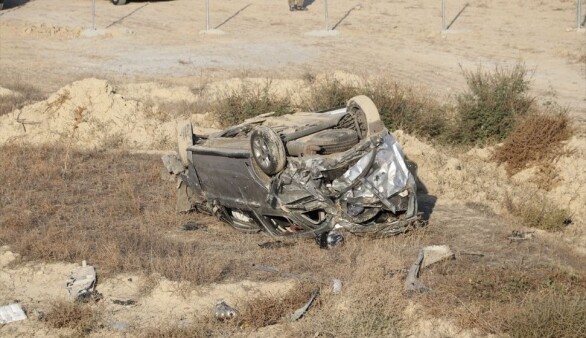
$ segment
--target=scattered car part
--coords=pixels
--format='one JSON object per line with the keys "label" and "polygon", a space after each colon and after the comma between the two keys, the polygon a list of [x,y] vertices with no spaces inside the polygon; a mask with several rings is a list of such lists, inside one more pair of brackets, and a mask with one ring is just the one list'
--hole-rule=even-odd
{"label": "scattered car part", "polygon": [[419,279],[419,274],[424,257],[424,253],[423,250],[420,250],[417,258],[413,265],[409,269],[406,279],[404,289],[407,291],[416,291],[421,292],[429,290],[422,285]]}
{"label": "scattered car part", "polygon": [[515,230],[514,232],[513,230],[511,235],[507,237],[510,241],[521,241],[525,240],[532,239],[534,235],[534,232],[529,232],[517,231]]}
{"label": "scattered car part", "polygon": [[447,245],[433,245],[431,246],[427,246],[419,250],[418,256],[413,265],[409,268],[406,279],[404,289],[407,291],[428,291],[429,289],[423,286],[419,280],[419,276],[421,268],[427,267],[438,262],[448,259],[454,259],[455,255]]}
{"label": "scattered car part", "polygon": [[[346,107],[316,112],[302,112],[276,117],[271,113],[266,113],[219,132],[207,135],[195,135],[188,121],[181,122],[178,127],[179,155],[176,160],[168,158],[162,159],[168,172],[175,175],[178,182],[177,211],[193,211],[211,214],[240,231],[253,233],[262,231],[275,236],[320,237],[333,231],[346,231],[359,235],[395,235],[403,233],[419,224],[414,166],[407,162],[399,144],[384,126],[373,102],[367,96],[358,96],[351,99]],[[177,162],[183,163],[183,171],[178,174]]]}
{"label": "scattered car part", "polygon": [[136,301],[131,299],[127,300],[123,300],[113,299],[112,302],[113,304],[125,306],[129,306],[136,305],[137,303]]}
{"label": "scattered car part", "polygon": [[6,324],[22,320],[27,319],[26,315],[20,304],[15,303],[3,306],[0,306],[0,324]]}
{"label": "scattered car part", "polygon": [[191,231],[202,230],[204,231],[208,229],[208,228],[206,225],[197,223],[195,222],[186,222],[182,227],[183,230],[187,231]]}
{"label": "scattered car part", "polygon": [[293,246],[294,244],[290,242],[274,241],[269,241],[271,242],[266,242],[258,244],[259,247],[265,249],[276,249],[280,248]]}
{"label": "scattered car part", "polygon": [[315,238],[317,244],[323,249],[332,249],[344,245],[344,237],[340,232],[336,230],[331,230],[333,231],[326,232],[319,235]]}
{"label": "scattered car part", "polygon": [[215,307],[215,317],[220,320],[223,320],[230,319],[239,315],[239,312],[235,309],[226,304],[223,300],[219,300]]}
{"label": "scattered car part", "polygon": [[100,295],[95,291],[96,283],[96,272],[94,267],[87,265],[85,260],[84,260],[81,267],[79,267],[71,272],[68,281],[66,282],[66,286],[70,295],[77,301],[85,302],[93,297]]}
{"label": "scattered car part", "polygon": [[320,289],[318,288],[313,291],[308,301],[302,307],[298,309],[291,315],[290,320],[292,321],[296,321],[300,319],[308,310],[311,306],[314,301],[317,297],[319,295]]}
{"label": "scattered car part", "polygon": [[334,290],[332,290],[334,294],[338,294],[341,293],[343,284],[341,280],[337,278],[334,278],[333,280],[333,284],[332,289]]}

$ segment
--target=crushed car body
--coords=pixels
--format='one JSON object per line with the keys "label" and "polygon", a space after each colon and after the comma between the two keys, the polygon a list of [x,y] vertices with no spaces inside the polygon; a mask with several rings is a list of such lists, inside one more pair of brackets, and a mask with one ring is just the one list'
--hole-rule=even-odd
{"label": "crushed car body", "polygon": [[178,210],[212,214],[237,229],[246,232],[266,232],[272,235],[291,235],[307,237],[317,237],[345,230],[355,234],[393,235],[405,232],[418,222],[418,213],[416,193],[415,164],[406,160],[400,146],[392,135],[384,126],[374,103],[366,96],[358,96],[349,100],[346,107],[311,113],[302,112],[277,117],[267,113],[217,133],[202,135],[194,132],[189,122],[181,122],[178,127],[179,154],[162,157],[167,170],[176,176],[178,184]]}

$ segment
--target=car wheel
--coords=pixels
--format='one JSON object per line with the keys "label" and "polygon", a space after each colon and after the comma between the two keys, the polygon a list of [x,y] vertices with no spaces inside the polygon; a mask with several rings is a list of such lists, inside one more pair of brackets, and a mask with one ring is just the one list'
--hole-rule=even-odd
{"label": "car wheel", "polygon": [[309,143],[323,148],[321,154],[327,155],[348,150],[358,143],[358,135],[353,129],[336,129],[334,130],[327,130],[317,133],[310,138]]}
{"label": "car wheel", "polygon": [[347,111],[354,116],[357,129],[361,139],[363,139],[384,130],[384,125],[380,118],[380,116],[377,108],[373,101],[368,97],[364,95],[352,97],[348,102],[347,107]]}
{"label": "car wheel", "polygon": [[124,5],[129,1],[127,0],[112,0],[112,3],[115,5]]}
{"label": "car wheel", "polygon": [[178,151],[181,161],[186,168],[189,163],[187,148],[188,147],[193,145],[193,130],[191,122],[188,120],[178,121],[177,128],[177,137]]}
{"label": "car wheel", "polygon": [[281,171],[285,167],[286,161],[286,152],[281,138],[271,129],[267,127],[261,126],[254,130],[251,135],[251,149],[254,160],[264,173],[268,175],[273,175]]}

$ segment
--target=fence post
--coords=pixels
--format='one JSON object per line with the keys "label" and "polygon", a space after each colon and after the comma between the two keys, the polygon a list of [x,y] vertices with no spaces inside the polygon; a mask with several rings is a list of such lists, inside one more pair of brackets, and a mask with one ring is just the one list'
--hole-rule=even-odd
{"label": "fence post", "polygon": [[576,21],[577,29],[581,29],[582,27],[582,0],[576,0]]}
{"label": "fence post", "polygon": [[325,27],[325,31],[329,31],[328,20],[328,1],[326,0],[324,2],[324,17]]}
{"label": "fence post", "polygon": [[92,0],[92,29],[95,30],[96,30],[95,20],[96,10],[95,4],[95,0]]}
{"label": "fence post", "polygon": [[445,0],[442,0],[441,8],[442,16],[442,31],[444,31],[446,30],[445,17]]}
{"label": "fence post", "polygon": [[210,15],[209,10],[210,12],[209,4],[209,0],[207,0],[205,1],[206,19],[206,31],[209,31],[210,29]]}

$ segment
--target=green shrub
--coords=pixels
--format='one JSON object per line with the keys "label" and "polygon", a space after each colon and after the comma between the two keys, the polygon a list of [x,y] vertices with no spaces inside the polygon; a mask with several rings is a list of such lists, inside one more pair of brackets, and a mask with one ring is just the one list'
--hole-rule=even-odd
{"label": "green shrub", "polygon": [[484,144],[504,140],[514,127],[519,116],[525,115],[532,106],[535,99],[528,94],[529,87],[528,72],[523,64],[518,64],[511,68],[497,66],[493,71],[486,71],[480,67],[473,71],[463,71],[469,90],[458,95],[456,109],[458,115],[457,118],[455,131],[451,138],[453,142],[465,144]]}

